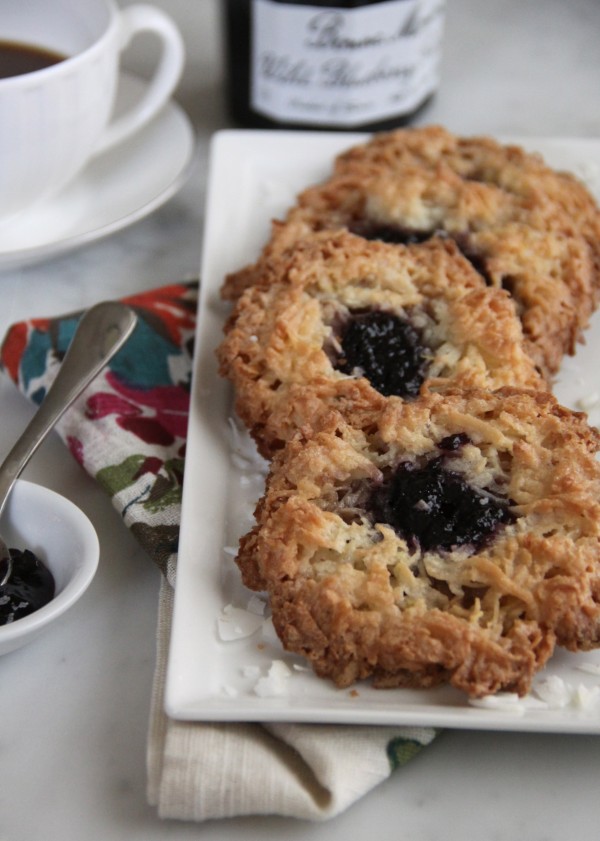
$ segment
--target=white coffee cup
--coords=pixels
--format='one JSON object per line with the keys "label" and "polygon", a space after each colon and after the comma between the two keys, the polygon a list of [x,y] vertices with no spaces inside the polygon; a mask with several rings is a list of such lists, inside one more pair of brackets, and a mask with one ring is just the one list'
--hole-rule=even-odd
{"label": "white coffee cup", "polygon": [[[35,45],[66,56],[64,60],[39,70],[0,79],[0,221],[13,216],[59,190],[83,169],[90,159],[129,138],[149,122],[169,100],[181,75],[184,62],[184,48],[180,33],[169,16],[153,6],[141,4],[119,10],[112,0],[13,0],[3,4],[0,13],[0,41]],[[148,32],[161,40],[161,51],[155,72],[141,100],[111,121],[118,83],[121,53],[134,36]]]}

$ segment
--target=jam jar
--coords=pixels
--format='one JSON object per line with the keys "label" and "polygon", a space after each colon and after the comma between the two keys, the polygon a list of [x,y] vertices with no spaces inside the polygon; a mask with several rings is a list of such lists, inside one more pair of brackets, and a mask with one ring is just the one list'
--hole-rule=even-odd
{"label": "jam jar", "polygon": [[310,0],[224,0],[223,6],[229,110],[233,120],[242,127],[370,131],[391,128],[408,123],[426,104],[439,86],[445,11],[445,0]]}

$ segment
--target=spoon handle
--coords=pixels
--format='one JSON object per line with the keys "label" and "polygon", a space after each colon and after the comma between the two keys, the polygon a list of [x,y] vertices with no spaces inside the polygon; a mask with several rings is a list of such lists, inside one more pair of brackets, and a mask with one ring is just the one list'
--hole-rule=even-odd
{"label": "spoon handle", "polygon": [[93,306],[83,315],[55,378],[38,410],[0,466],[0,514],[14,483],[31,457],[62,415],[119,349],[132,332],[137,322],[137,316],[130,308],[118,302],[108,301]]}

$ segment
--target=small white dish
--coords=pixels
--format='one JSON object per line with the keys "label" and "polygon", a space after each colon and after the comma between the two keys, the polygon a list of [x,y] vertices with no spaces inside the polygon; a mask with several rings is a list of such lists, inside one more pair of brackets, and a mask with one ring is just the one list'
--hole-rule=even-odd
{"label": "small white dish", "polygon": [[17,480],[0,519],[0,531],[10,547],[31,550],[52,571],[56,587],[55,596],[49,603],[31,614],[14,622],[0,626],[0,655],[10,652],[30,642],[74,604],[85,591],[93,579],[99,561],[99,542],[94,528],[84,513],[70,501],[48,488],[23,480]]}
{"label": "small white dish", "polygon": [[[172,101],[150,123],[129,140],[95,158],[78,177],[60,192],[18,216],[0,223],[0,270],[19,266],[57,255],[103,237],[134,223],[162,205],[180,189],[190,173],[195,147],[195,135],[188,117],[176,103]],[[145,88],[146,82],[128,74],[121,73],[116,108],[117,115],[139,97]]]}

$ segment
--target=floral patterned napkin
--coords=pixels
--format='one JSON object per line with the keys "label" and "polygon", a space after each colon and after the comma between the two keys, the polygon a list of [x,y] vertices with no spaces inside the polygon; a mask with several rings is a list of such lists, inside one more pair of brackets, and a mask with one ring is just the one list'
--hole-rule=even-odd
{"label": "floral patterned napkin", "polygon": [[[330,818],[352,804],[431,742],[436,732],[425,728],[301,725],[211,724],[172,721],[163,712],[163,695],[175,579],[198,286],[194,283],[179,283],[123,299],[138,313],[138,324],[130,339],[59,423],[57,430],[79,464],[105,488],[124,522],[163,573],[158,615],[157,655],[148,739],[148,796],[161,817],[197,820],[246,814],[279,814],[315,820]],[[39,405],[55,375],[77,325],[79,313],[48,319],[33,319],[12,325],[0,349],[0,365],[26,396]]]}
{"label": "floral patterned napkin", "polygon": [[[173,583],[179,530],[180,508],[186,440],[193,341],[196,319],[197,283],[172,285],[123,299],[138,313],[138,323],[132,336],[80,399],[62,418],[57,428],[74,457],[108,492],[126,524],[169,580]],[[8,330],[0,351],[0,364],[24,394],[37,404],[41,403],[74,334],[81,312],[51,319],[34,319],[17,323]]]}

